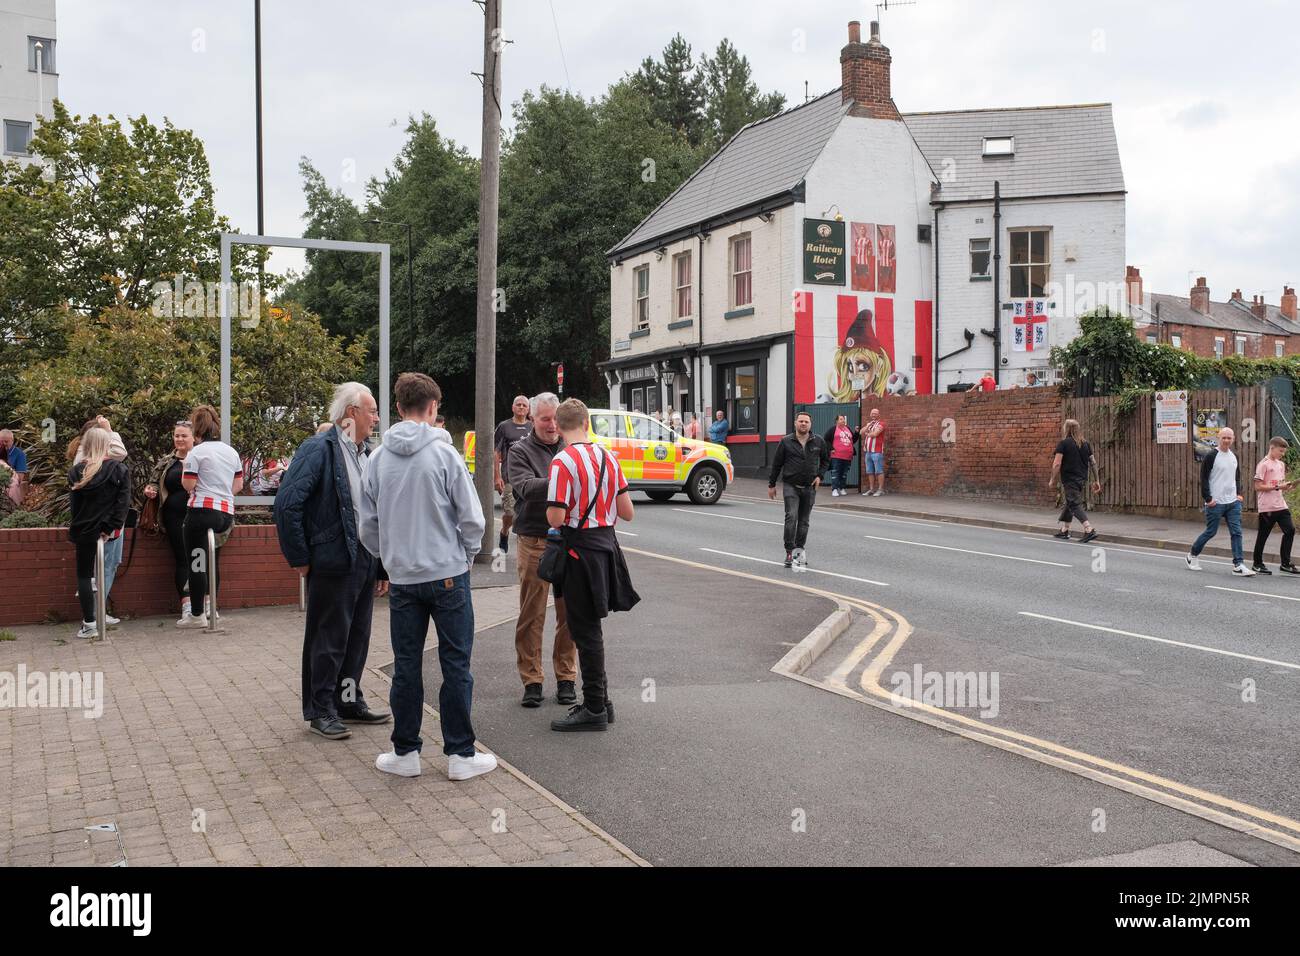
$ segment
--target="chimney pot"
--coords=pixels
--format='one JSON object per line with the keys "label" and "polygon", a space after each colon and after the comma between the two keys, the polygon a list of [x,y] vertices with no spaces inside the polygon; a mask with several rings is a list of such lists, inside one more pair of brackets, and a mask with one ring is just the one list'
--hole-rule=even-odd
{"label": "chimney pot", "polygon": [[1284,316],[1292,321],[1297,321],[1297,297],[1294,287],[1290,287],[1284,286],[1283,294],[1279,304],[1279,310]]}
{"label": "chimney pot", "polygon": [[870,22],[870,42],[878,44],[881,43],[880,32],[880,26],[879,21],[874,20]]}
{"label": "chimney pot", "polygon": [[1199,277],[1196,284],[1191,290],[1189,298],[1191,309],[1206,316],[1210,313],[1210,303],[1209,298],[1210,292],[1207,286],[1205,277]]}
{"label": "chimney pot", "polygon": [[842,48],[840,56],[842,82],[841,87],[842,103],[851,104],[850,112],[852,116],[901,121],[901,117],[892,99],[890,85],[891,58],[889,50],[880,42],[878,21],[871,21],[871,42],[861,43],[860,21],[849,21],[849,43]]}
{"label": "chimney pot", "polygon": [[1242,300],[1243,297],[1240,289],[1235,289],[1230,298],[1233,300]]}
{"label": "chimney pot", "polygon": [[1141,306],[1144,298],[1143,291],[1143,281],[1138,267],[1126,266],[1126,276],[1127,298],[1130,305]]}
{"label": "chimney pot", "polygon": [[849,43],[861,43],[860,22],[855,20],[848,23]]}

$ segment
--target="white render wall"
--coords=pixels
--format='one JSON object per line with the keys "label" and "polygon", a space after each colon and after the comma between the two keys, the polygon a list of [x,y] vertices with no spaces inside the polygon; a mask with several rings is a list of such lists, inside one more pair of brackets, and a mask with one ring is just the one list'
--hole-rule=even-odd
{"label": "white render wall", "polygon": [[[1009,301],[1010,229],[1039,226],[1050,227],[1050,283],[1061,286],[1049,299],[1048,346],[1065,345],[1079,334],[1078,316],[1104,303],[1107,295],[1119,297],[1111,306],[1123,308],[1123,285],[1125,270],[1125,202],[1123,196],[1051,200],[1002,200],[1001,278],[1003,303]],[[969,239],[994,236],[992,202],[985,205],[946,206],[939,214],[940,287],[938,304],[939,356],[964,346],[963,328],[976,334],[972,348],[940,364],[940,392],[950,383],[978,381],[983,372],[993,367],[993,340],[979,332],[993,327],[993,286],[990,280],[970,280]],[[1012,352],[1010,312],[1002,311],[1002,356],[1008,360],[1002,367],[1001,385],[1023,383],[1026,368],[1047,366],[1049,351]],[[1067,245],[1076,256],[1075,261],[1066,261]]]}
{"label": "white render wall", "polygon": [[[36,36],[57,39],[55,16],[55,0],[0,0],[0,118],[32,123],[35,132],[38,113],[49,115],[53,101],[57,96],[57,75],[43,74],[39,85],[37,73],[28,70],[28,36]],[[43,87],[42,93],[43,103],[38,106],[38,85]],[[56,43],[56,68],[60,65],[61,55]],[[18,157],[4,156],[10,162]]]}

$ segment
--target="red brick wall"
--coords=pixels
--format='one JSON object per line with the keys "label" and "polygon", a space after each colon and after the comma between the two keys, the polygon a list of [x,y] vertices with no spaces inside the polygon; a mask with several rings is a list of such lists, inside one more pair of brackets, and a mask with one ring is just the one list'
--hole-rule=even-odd
{"label": "red brick wall", "polygon": [[[52,617],[75,622],[80,614],[75,594],[75,552],[63,528],[45,529],[0,529],[0,625],[39,623]],[[289,568],[279,550],[274,525],[237,525],[220,556],[221,579],[217,607],[233,608],[298,603],[298,575]],[[120,615],[142,616],[180,613],[173,585],[173,557],[165,537],[140,534],[129,568],[125,563],[134,531],[128,531],[123,556],[111,594],[112,608]]]}
{"label": "red brick wall", "polygon": [[[1162,327],[1163,341],[1172,345],[1172,335],[1181,335],[1181,348],[1201,357],[1214,358],[1215,337],[1224,338],[1224,357],[1235,354],[1234,331],[1195,326],[1188,326],[1166,322]],[[1249,358],[1272,358],[1276,356],[1275,341],[1281,339],[1284,343],[1284,356],[1300,354],[1300,336],[1251,334],[1247,333],[1245,356]],[[1145,339],[1146,333],[1153,333],[1156,327],[1152,324],[1141,328],[1140,335]]]}
{"label": "red brick wall", "polygon": [[879,408],[886,425],[885,463],[887,491],[991,499],[1028,504],[1053,504],[1057,493],[1046,488],[1051,471],[1052,455],[1064,417],[1063,400],[1054,388],[1024,388],[986,393],[974,390],[968,392],[876,398],[863,402],[862,419],[865,423],[872,407]]}

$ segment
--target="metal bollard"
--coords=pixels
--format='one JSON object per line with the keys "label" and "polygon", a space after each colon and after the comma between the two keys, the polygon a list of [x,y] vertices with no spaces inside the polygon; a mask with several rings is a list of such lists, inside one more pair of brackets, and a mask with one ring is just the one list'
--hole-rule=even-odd
{"label": "metal bollard", "polygon": [[300,612],[305,612],[306,608],[306,576],[299,574],[299,606],[298,608]]}
{"label": "metal bollard", "polygon": [[106,640],[107,630],[105,551],[103,538],[99,537],[97,541],[96,564],[95,568],[96,582],[96,591],[95,606],[96,610],[97,640],[102,641]]}
{"label": "metal bollard", "polygon": [[207,560],[209,600],[207,632],[216,632],[217,612],[217,572],[215,534],[210,527],[207,531]]}

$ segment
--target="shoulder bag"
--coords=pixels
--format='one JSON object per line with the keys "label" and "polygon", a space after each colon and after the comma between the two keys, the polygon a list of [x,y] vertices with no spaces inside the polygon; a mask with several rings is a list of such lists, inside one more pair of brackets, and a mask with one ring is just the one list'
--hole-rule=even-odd
{"label": "shoulder bag", "polygon": [[[548,536],[546,549],[540,559],[537,572],[540,579],[557,586],[562,586],[566,571],[572,539],[577,530],[566,526],[561,528],[559,536]],[[601,491],[606,467],[607,457],[602,447],[596,492],[578,522],[578,529],[584,526]]]}

